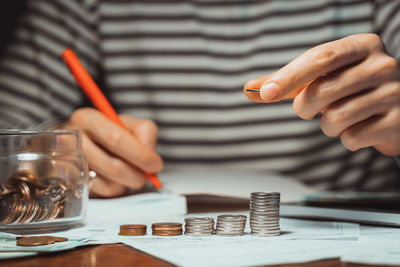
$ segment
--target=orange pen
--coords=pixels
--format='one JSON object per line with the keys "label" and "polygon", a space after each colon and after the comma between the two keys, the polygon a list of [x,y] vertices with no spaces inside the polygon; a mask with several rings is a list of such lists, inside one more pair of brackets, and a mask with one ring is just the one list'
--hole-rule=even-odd
{"label": "orange pen", "polygon": [[[83,66],[74,52],[70,49],[67,49],[62,52],[62,57],[65,62],[66,63],[75,79],[81,88],[86,94],[97,109],[101,111],[106,117],[121,127],[127,129],[110,103],[99,88],[90,75]],[[156,189],[160,189],[162,185],[156,174],[145,172],[144,173],[147,178]]]}

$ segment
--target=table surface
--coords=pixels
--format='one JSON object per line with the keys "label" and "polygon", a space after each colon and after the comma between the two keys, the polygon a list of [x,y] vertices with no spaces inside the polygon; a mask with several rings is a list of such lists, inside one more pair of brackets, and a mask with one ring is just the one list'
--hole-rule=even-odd
{"label": "table surface", "polygon": [[[0,260],[0,266],[15,267],[34,267],[61,266],[65,267],[74,266],[97,267],[122,266],[159,266],[168,267],[174,265],[159,259],[123,244],[110,244],[106,245],[87,246],[62,252],[22,258],[6,260]],[[239,210],[246,210],[247,206],[237,205],[230,206],[225,204],[205,205],[188,201],[188,209],[190,213],[203,212],[215,212]],[[323,260],[305,263],[274,265],[275,266],[298,267],[331,267],[338,266],[345,267],[374,266],[370,265],[358,264],[342,262],[338,259]]]}

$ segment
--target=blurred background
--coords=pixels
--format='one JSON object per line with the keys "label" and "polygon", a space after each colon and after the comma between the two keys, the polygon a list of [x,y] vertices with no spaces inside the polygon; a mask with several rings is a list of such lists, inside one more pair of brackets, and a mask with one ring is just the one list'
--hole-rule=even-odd
{"label": "blurred background", "polygon": [[12,37],[12,35],[17,25],[17,22],[20,16],[23,12],[26,6],[26,0],[17,0],[13,1],[0,1],[0,37],[1,35],[0,42],[0,53],[3,53],[5,47]]}

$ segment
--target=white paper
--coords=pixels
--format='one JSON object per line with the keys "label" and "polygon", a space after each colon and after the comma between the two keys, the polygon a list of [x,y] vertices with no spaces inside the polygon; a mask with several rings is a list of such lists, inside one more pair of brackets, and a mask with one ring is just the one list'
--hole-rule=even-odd
{"label": "white paper", "polygon": [[[282,219],[280,223],[283,234],[276,237],[259,237],[248,234],[250,229],[247,222],[245,235],[233,237],[218,236],[192,237],[188,236],[166,237],[159,237],[150,235],[133,237],[119,236],[118,241],[131,246],[169,262],[181,266],[242,266],[301,262],[337,257],[342,255],[356,243],[360,235],[358,224],[334,222],[321,222],[292,219]],[[215,218],[221,213],[210,213],[206,214],[193,214],[187,216],[206,216]],[[168,218],[168,221],[183,222],[185,217]],[[147,224],[150,229],[152,220]],[[239,214],[235,212],[230,214]],[[238,213],[247,215],[246,213]]]}
{"label": "white paper", "polygon": [[341,257],[341,260],[345,262],[350,262],[367,264],[386,265],[400,265],[400,242],[392,239],[383,239],[377,238],[365,237],[360,240],[355,246]]}
{"label": "white paper", "polygon": [[364,226],[360,226],[361,237],[364,238],[368,238],[376,240],[385,240],[400,241],[400,228],[388,227],[365,226]]}
{"label": "white paper", "polygon": [[231,172],[227,171],[198,171],[194,172],[182,171],[160,172],[159,176],[164,188],[171,192],[182,195],[194,195],[203,194],[249,199],[251,192],[264,191],[273,191],[281,193],[281,203],[290,203],[297,202],[304,199],[307,195],[316,193],[317,191],[303,184],[295,179],[272,173],[246,172],[236,170]]}
{"label": "white paper", "polygon": [[341,257],[342,261],[360,263],[382,265],[400,265],[400,228],[365,226],[360,226],[361,234],[361,239],[353,248]]}
{"label": "white paper", "polygon": [[249,236],[243,237],[240,242],[234,238],[223,238],[216,236],[209,238],[188,238],[184,237],[178,238],[159,238],[155,240],[148,239],[136,240],[126,240],[124,243],[156,256],[179,266],[248,266],[306,262],[329,258],[335,258],[339,257],[348,250],[353,245],[354,241],[325,241],[293,240],[269,240],[265,238],[256,238]]}
{"label": "white paper", "polygon": [[88,208],[87,221],[101,220],[115,218],[129,218],[146,217],[168,215],[184,215],[187,211],[186,200],[184,197],[166,192],[161,193],[147,193],[112,199],[92,199],[89,201]]}

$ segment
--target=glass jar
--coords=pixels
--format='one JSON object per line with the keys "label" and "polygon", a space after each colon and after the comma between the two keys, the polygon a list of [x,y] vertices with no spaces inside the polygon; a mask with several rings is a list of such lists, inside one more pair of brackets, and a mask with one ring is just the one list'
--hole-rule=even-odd
{"label": "glass jar", "polygon": [[44,131],[18,130],[0,130],[0,231],[18,233],[42,233],[65,229],[80,223],[83,219],[86,212],[88,197],[88,169],[87,162],[82,154],[80,136],[79,131],[70,130]]}

